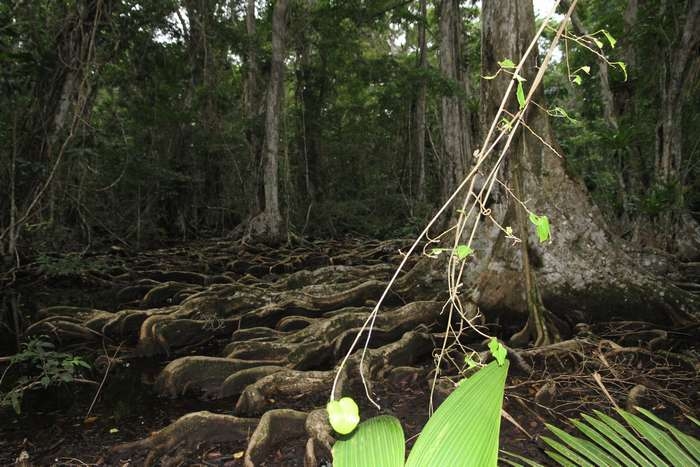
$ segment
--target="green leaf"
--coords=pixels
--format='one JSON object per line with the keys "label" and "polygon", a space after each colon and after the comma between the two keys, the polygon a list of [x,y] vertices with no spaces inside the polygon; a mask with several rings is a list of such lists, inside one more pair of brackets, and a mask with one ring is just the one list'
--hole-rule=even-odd
{"label": "green leaf", "polygon": [[[562,465],[571,465],[585,467],[594,467],[594,465],[587,461],[587,459],[581,456],[565,445],[547,436],[541,436],[540,439],[555,450],[558,453],[565,458],[574,462],[564,462],[559,458],[555,459]],[[545,451],[550,457],[555,458],[550,451]]]}
{"label": "green leaf", "polygon": [[341,438],[333,445],[333,465],[337,467],[363,467],[367,466],[386,467],[403,467],[405,457],[405,447],[404,434],[399,420],[392,416],[382,415],[362,422],[352,434]]}
{"label": "green leaf", "polygon": [[587,74],[590,74],[590,66],[582,66],[580,69]]}
{"label": "green leaf", "polygon": [[595,429],[579,420],[570,420],[573,425],[580,431],[593,441],[596,445],[601,447],[611,454],[625,466],[636,465],[630,458],[617,448]]}
{"label": "green leaf", "polygon": [[[582,414],[582,417],[599,432],[603,434],[615,444],[624,453],[628,456],[634,459],[637,464],[643,467],[654,467],[654,465],[641,454],[623,437],[610,426],[602,421],[587,414]],[[615,453],[613,451],[609,450],[610,452]]]}
{"label": "green leaf", "polygon": [[602,49],[604,46],[603,42],[598,39],[594,37],[592,37],[592,39],[596,45],[599,49]]}
{"label": "green leaf", "polygon": [[[410,453],[406,467],[445,467],[449,466],[474,467],[495,466],[497,462],[500,425],[504,386],[508,368],[508,359],[502,367],[495,360],[462,382],[455,390],[440,406],[427,423]],[[369,462],[366,467],[375,465]]]}
{"label": "green leaf", "polygon": [[620,61],[616,62],[612,62],[612,65],[617,65],[623,71],[624,77],[624,81],[627,81],[628,77],[626,65],[624,62]]}
{"label": "green leaf", "polygon": [[602,30],[602,32],[605,36],[609,43],[612,49],[613,48],[614,48],[617,41],[607,30]]}
{"label": "green leaf", "polygon": [[687,450],[695,459],[700,464],[700,440],[697,439],[682,432],[672,425],[663,420],[644,408],[636,407],[638,411],[670,432],[676,439],[680,445],[684,446]]}
{"label": "green leaf", "polygon": [[434,248],[432,249],[431,249],[428,255],[429,256],[436,257],[438,256],[446,250],[443,248]]}
{"label": "green leaf", "polygon": [[668,465],[646,446],[623,425],[618,421],[611,417],[602,413],[601,411],[594,410],[594,412],[598,418],[620,435],[624,440],[632,445],[647,458],[654,467],[662,467]]}
{"label": "green leaf", "polygon": [[560,118],[564,118],[566,119],[573,124],[578,124],[578,121],[570,116],[569,115],[566,111],[566,110],[560,107],[554,107],[554,108],[548,111],[548,114],[554,117]]}
{"label": "green leaf", "polygon": [[687,466],[695,464],[693,460],[683,449],[681,449],[668,434],[645,421],[639,417],[623,410],[617,409],[618,414],[624,418],[627,423],[640,433],[660,452],[669,460],[672,465]]}
{"label": "green leaf", "polygon": [[505,226],[505,232],[507,236],[512,236],[513,234],[513,230],[511,226],[507,226],[506,228]]}
{"label": "green leaf", "polygon": [[333,427],[335,431],[341,434],[349,434],[356,428],[360,420],[359,413],[359,408],[353,399],[349,397],[344,397],[337,401],[332,401],[327,404],[327,409],[331,426]]}
{"label": "green leaf", "polygon": [[466,356],[464,357],[465,363],[466,365],[467,363],[468,369],[472,369],[478,366],[478,363],[474,361],[472,357],[470,356]]}
{"label": "green leaf", "polygon": [[499,366],[502,366],[504,364],[507,353],[507,351],[503,345],[494,337],[489,342],[488,346],[492,354],[498,363]]}
{"label": "green leaf", "polygon": [[517,98],[520,110],[522,110],[525,106],[525,96],[522,82],[518,80],[518,83],[516,93]]}
{"label": "green leaf", "polygon": [[[524,463],[524,465],[531,467],[545,467],[540,464],[534,461],[522,456],[515,453],[509,451],[501,450],[500,452],[505,455],[509,456],[518,460],[519,461]],[[515,464],[516,465],[521,465],[501,456],[500,460],[511,463],[511,465]]]}
{"label": "green leaf", "polygon": [[498,63],[501,68],[508,69],[512,69],[516,68],[516,64],[511,60],[509,59],[505,59],[503,60],[498,62]]}
{"label": "green leaf", "polygon": [[574,75],[572,79],[570,80],[574,83],[580,86],[582,83],[582,79],[580,75]]}
{"label": "green leaf", "polygon": [[473,249],[467,245],[462,244],[457,246],[455,250],[455,254],[459,260],[462,260],[473,254]]}
{"label": "green leaf", "polygon": [[491,80],[496,78],[500,72],[500,68],[494,75],[486,76],[482,76],[482,78],[487,80]]}
{"label": "green leaf", "polygon": [[539,216],[531,212],[528,219],[535,225],[537,234],[541,244],[546,241],[550,238],[550,226],[549,221],[547,216]]}

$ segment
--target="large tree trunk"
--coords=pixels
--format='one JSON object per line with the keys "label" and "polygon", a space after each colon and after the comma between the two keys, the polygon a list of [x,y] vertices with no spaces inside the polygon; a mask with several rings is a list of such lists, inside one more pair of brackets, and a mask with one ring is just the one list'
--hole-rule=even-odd
{"label": "large tree trunk", "polygon": [[[520,249],[511,247],[497,227],[485,220],[484,235],[478,238],[474,248],[480,257],[474,297],[483,310],[502,311],[509,310],[529,319],[525,329],[514,336],[518,344],[530,340],[542,344],[564,330],[566,322],[572,324],[580,320],[609,318],[615,316],[656,321],[685,321],[695,300],[680,290],[646,274],[623,253],[620,244],[609,235],[599,213],[590,200],[584,186],[571,178],[565,169],[565,161],[540,141],[540,137],[557,149],[545,112],[531,109],[524,115],[528,129],[519,127],[504,166],[502,180],[519,199],[527,202],[528,209],[536,214],[549,216],[554,234],[551,243],[540,244],[531,225]],[[534,15],[531,1],[494,0],[484,3],[482,13],[482,75],[494,75],[499,69],[498,61],[508,58],[518,63],[534,35]],[[490,207],[493,217],[503,226],[513,226],[514,232],[522,232],[525,222],[523,216],[515,213],[523,208],[503,188],[492,200]],[[495,115],[511,77],[502,73],[495,79],[482,82],[481,112],[488,120]],[[533,82],[538,64],[536,55],[528,59],[521,73],[526,80],[525,94]],[[545,107],[541,90],[532,98]],[[514,101],[507,109],[514,115],[518,109]]]}
{"label": "large tree trunk", "polygon": [[266,96],[265,117],[265,134],[263,160],[264,210],[250,220],[249,231],[249,236],[268,243],[278,243],[286,239],[286,225],[280,208],[279,197],[279,176],[278,172],[279,160],[281,104],[284,96],[284,76],[285,40],[287,24],[287,0],[277,0],[273,8],[272,31],[272,51],[270,77]]}

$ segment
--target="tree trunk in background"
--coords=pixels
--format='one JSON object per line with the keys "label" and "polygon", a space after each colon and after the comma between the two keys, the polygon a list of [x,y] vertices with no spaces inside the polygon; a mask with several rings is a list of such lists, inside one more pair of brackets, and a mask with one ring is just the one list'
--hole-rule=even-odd
{"label": "tree trunk in background", "polygon": [[247,121],[246,135],[249,153],[249,161],[254,175],[249,181],[251,185],[247,191],[250,193],[251,205],[250,209],[252,213],[257,214],[263,210],[262,171],[261,148],[259,131],[260,107],[261,109],[258,82],[260,77],[257,59],[257,45],[255,9],[255,0],[247,0],[246,13],[246,32],[248,43],[247,47],[246,66],[244,85],[244,110]]}
{"label": "tree trunk in background", "polygon": [[[520,205],[502,191],[491,199],[489,207],[495,220],[505,227],[510,225],[523,241],[521,247],[511,246],[498,227],[485,218],[473,245],[478,261],[473,272],[473,298],[484,312],[497,314],[503,326],[527,320],[526,326],[512,337],[514,345],[530,341],[540,344],[555,340],[558,334],[577,322],[616,317],[657,321],[684,321],[696,300],[688,294],[645,274],[624,254],[620,244],[609,235],[584,186],[569,177],[563,161],[526,129],[520,126],[500,177],[533,213],[549,216],[553,234],[551,243],[540,244]],[[499,68],[498,61],[508,58],[518,63],[534,35],[534,17],[532,1],[491,0],[482,4],[482,75],[494,75]],[[511,77],[502,73],[495,79],[482,81],[481,114],[489,124],[496,113]],[[531,105],[524,122],[540,136],[557,148],[545,113]],[[521,74],[525,79],[526,95],[537,70],[538,62],[536,54],[528,60]],[[532,98],[546,108],[541,89]],[[515,113],[518,107],[512,95],[509,111]],[[513,313],[522,318],[513,320]]]}
{"label": "tree trunk in background", "polygon": [[455,0],[441,0],[439,24],[440,36],[440,70],[444,79],[449,80],[453,89],[448,95],[442,97],[441,104],[442,140],[443,151],[441,163],[441,202],[446,201],[463,178],[465,165],[465,155],[469,149],[464,147],[464,130],[462,114],[463,108],[461,104],[460,90],[462,86],[460,79],[460,53],[458,47],[459,43],[457,23],[461,21],[459,3]]}
{"label": "tree trunk in background", "polygon": [[426,171],[425,148],[426,118],[427,92],[427,76],[426,76],[428,64],[427,55],[426,27],[427,23],[427,9],[426,0],[419,0],[419,13],[420,19],[418,25],[418,66],[420,74],[420,84],[415,104],[415,126],[414,130],[415,152],[418,163],[417,199],[421,202],[425,201],[426,197]]}
{"label": "tree trunk in background", "polygon": [[[309,22],[302,24],[297,53],[298,63],[296,92],[300,107],[299,138],[299,154],[303,154],[304,164],[304,188],[309,202],[319,202],[323,199],[322,179],[320,175],[322,114],[327,84],[324,56],[319,57],[320,67],[316,68],[311,58],[312,52],[312,45],[305,31],[312,26]],[[304,9],[305,16],[310,17],[317,0],[305,0]],[[321,49],[318,54],[324,55]]]}
{"label": "tree trunk in background", "polygon": [[270,244],[279,243],[286,239],[286,224],[281,212],[279,200],[279,156],[281,104],[284,97],[284,68],[287,13],[288,0],[277,0],[273,8],[272,31],[272,44],[271,67],[266,97],[265,116],[265,134],[263,156],[264,211],[250,220],[248,236]]}
{"label": "tree trunk in background", "polygon": [[[682,150],[683,134],[683,96],[686,89],[694,84],[691,70],[700,57],[697,52],[700,42],[700,0],[688,0],[685,14],[681,21],[679,37],[669,43],[664,55],[665,61],[661,64],[659,86],[661,99],[660,120],[657,127],[657,150],[655,164],[656,182],[667,189],[672,189],[675,195],[673,204],[670,209],[660,214],[660,225],[674,227],[671,229],[664,228],[667,247],[683,256],[693,258],[700,254],[700,225],[686,212],[683,194],[683,154]],[[662,15],[669,7],[665,0],[662,4]]]}
{"label": "tree trunk in background", "polygon": [[[72,175],[65,167],[64,156],[79,127],[84,124],[87,117],[92,92],[92,77],[97,75],[95,63],[95,35],[103,13],[103,0],[84,0],[65,6],[55,6],[64,15],[57,20],[58,26],[53,52],[55,56],[45,57],[46,65],[32,79],[31,101],[23,103],[21,108],[15,109],[19,116],[14,120],[13,129],[14,140],[8,150],[14,152],[11,187],[13,198],[9,203],[0,203],[3,207],[7,205],[8,214],[3,213],[0,219],[8,219],[9,225],[0,225],[0,242],[7,243],[1,250],[14,255],[23,226],[44,207],[48,207],[50,225],[55,222],[54,214],[68,207],[63,204],[59,205],[59,194],[63,194],[62,177]],[[17,178],[17,158],[26,158],[38,167],[44,167],[42,180]],[[31,8],[30,4],[24,5],[17,4],[17,8]]]}
{"label": "tree trunk in background", "polygon": [[694,60],[698,60],[697,48],[700,43],[700,0],[689,0],[687,11],[683,20],[683,25],[678,43],[672,42],[665,55],[668,61],[662,65],[660,78],[661,106],[661,116],[657,133],[658,144],[658,151],[656,164],[657,178],[660,183],[667,183],[680,182],[680,174],[682,166],[682,95],[685,88],[690,84],[687,79],[689,71]]}

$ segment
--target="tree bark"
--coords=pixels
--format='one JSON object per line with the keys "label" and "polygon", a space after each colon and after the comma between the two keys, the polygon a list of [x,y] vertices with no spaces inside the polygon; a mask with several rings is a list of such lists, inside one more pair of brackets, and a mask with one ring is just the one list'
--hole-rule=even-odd
{"label": "tree bark", "polygon": [[286,238],[286,225],[280,208],[279,197],[279,172],[280,124],[281,105],[284,95],[284,67],[287,12],[288,0],[277,0],[273,8],[272,29],[272,45],[271,68],[266,97],[265,116],[264,164],[263,169],[264,203],[264,210],[250,221],[249,236],[268,243],[280,243]]}
{"label": "tree bark", "polygon": [[[511,248],[498,227],[486,221],[474,245],[478,258],[473,298],[484,311],[501,314],[503,324],[510,319],[518,322],[506,310],[527,318],[527,326],[513,336],[517,345],[530,341],[540,345],[554,339],[570,325],[578,321],[612,318],[611,314],[655,321],[671,320],[684,323],[697,300],[687,294],[644,273],[622,251],[621,244],[608,233],[600,214],[590,200],[584,185],[570,177],[561,158],[540,141],[540,137],[561,153],[554,139],[545,113],[531,107],[525,116],[525,123],[538,137],[525,128],[519,127],[500,177],[513,193],[501,191],[492,197],[490,209],[495,220],[502,226],[510,226],[521,235],[522,245],[518,248]],[[508,58],[518,63],[534,35],[534,15],[531,1],[492,0],[484,3],[482,10],[482,75],[494,75],[499,69],[498,61]],[[481,113],[487,122],[495,116],[511,77],[501,72],[496,79],[482,81]],[[522,208],[512,195],[525,202],[532,212],[549,217],[553,232],[551,243],[540,244],[533,228],[518,211]],[[536,55],[527,60],[521,74],[525,79],[526,95],[539,65]],[[539,89],[532,98],[544,107],[543,94]],[[514,114],[518,109],[513,95],[508,109]]]}
{"label": "tree bark", "polygon": [[259,92],[258,86],[259,76],[259,69],[257,60],[257,43],[255,10],[256,12],[255,0],[247,0],[246,11],[246,29],[247,41],[246,70],[244,84],[244,110],[247,121],[246,136],[248,145],[249,161],[253,174],[250,180],[251,184],[248,191],[251,191],[251,212],[257,214],[263,210],[263,200],[260,180],[262,180],[261,148],[258,121],[260,117]]}
{"label": "tree bark", "polygon": [[425,201],[426,195],[426,171],[425,148],[426,116],[427,94],[427,78],[425,75],[428,66],[427,53],[426,29],[427,23],[427,9],[426,0],[419,0],[419,11],[420,19],[418,25],[418,67],[420,74],[420,83],[415,104],[415,127],[414,131],[415,139],[415,152],[418,163],[417,199],[421,202]]}
{"label": "tree bark", "polygon": [[662,103],[662,112],[657,135],[659,152],[656,165],[658,181],[662,183],[669,183],[679,181],[682,159],[682,97],[685,87],[690,84],[687,80],[689,70],[693,62],[698,57],[692,54],[700,43],[700,36],[696,33],[700,27],[700,0],[689,0],[679,43],[671,45],[672,49],[667,50],[668,62],[661,67],[660,88]]}
{"label": "tree bark", "polygon": [[465,165],[465,156],[469,150],[464,143],[469,139],[465,137],[462,114],[463,110],[460,96],[462,87],[460,68],[460,57],[458,31],[457,23],[461,20],[459,2],[454,0],[441,0],[439,24],[440,36],[440,70],[443,76],[453,88],[449,94],[442,97],[441,102],[441,113],[443,153],[441,163],[441,202],[446,201],[463,178]]}

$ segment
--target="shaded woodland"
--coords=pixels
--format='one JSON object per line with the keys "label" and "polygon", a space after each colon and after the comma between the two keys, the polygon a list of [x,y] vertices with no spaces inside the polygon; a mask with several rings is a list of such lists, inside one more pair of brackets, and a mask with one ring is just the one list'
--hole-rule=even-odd
{"label": "shaded woodland", "polygon": [[[445,398],[464,374],[467,355],[485,350],[482,330],[504,340],[514,362],[506,391],[506,410],[517,423],[503,425],[505,448],[541,459],[543,424],[587,410],[643,404],[675,417],[699,414],[700,333],[700,0],[595,0],[536,2],[529,0],[273,0],[12,0],[0,3],[0,411],[8,411],[0,426],[0,463],[12,463],[26,453],[25,465],[74,465],[76,458],[93,465],[323,465],[334,440],[323,410],[337,371],[340,391],[361,400],[366,390],[382,403],[380,411],[365,401],[363,412],[397,414],[411,435],[418,433],[432,406]],[[347,366],[338,366],[371,313],[378,313],[363,366],[370,387],[359,382],[360,352],[350,353]],[[72,429],[43,428],[46,420]],[[421,234],[438,209],[442,214]]]}

